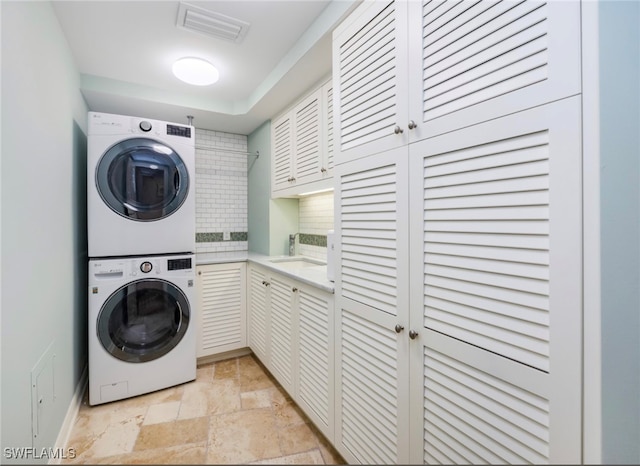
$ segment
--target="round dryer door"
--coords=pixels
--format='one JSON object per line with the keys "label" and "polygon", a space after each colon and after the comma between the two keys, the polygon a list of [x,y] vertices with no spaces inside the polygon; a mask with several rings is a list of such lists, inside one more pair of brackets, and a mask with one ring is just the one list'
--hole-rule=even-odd
{"label": "round dryer door", "polygon": [[98,316],[97,329],[98,337],[105,350],[118,359],[129,362],[147,362],[161,357],[173,349],[182,339],[189,325],[190,311],[188,300],[179,288],[169,282],[159,279],[144,279],[129,283],[116,291],[106,300]]}
{"label": "round dryer door", "polygon": [[136,221],[154,221],[167,217],[180,208],[188,193],[189,177],[187,169],[182,159],[172,148],[161,142],[146,138],[132,138],[120,142],[108,149],[99,161],[96,172],[96,185],[102,199],[113,211],[122,216]]}

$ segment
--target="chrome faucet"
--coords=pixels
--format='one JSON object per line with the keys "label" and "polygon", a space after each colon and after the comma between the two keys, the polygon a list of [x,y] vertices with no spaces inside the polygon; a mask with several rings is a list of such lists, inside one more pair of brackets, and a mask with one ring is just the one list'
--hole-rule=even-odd
{"label": "chrome faucet", "polygon": [[296,233],[294,234],[290,234],[289,237],[289,256],[294,256],[295,254],[295,240],[296,236],[300,233]]}

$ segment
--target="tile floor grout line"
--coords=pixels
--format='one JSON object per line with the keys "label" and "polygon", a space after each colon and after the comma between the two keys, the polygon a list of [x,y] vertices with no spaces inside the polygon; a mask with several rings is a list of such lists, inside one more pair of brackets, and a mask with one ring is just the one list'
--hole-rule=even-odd
{"label": "tile floor grout line", "polygon": [[[110,408],[97,408],[86,407],[74,423],[76,433],[69,441],[80,445],[78,463],[90,463],[110,458],[114,461],[158,463],[166,455],[176,455],[180,448],[187,447],[184,453],[189,455],[194,463],[210,464],[210,455],[223,461],[254,463],[267,462],[308,461],[326,464],[343,460],[315,425],[262,364],[253,354],[227,360],[205,364],[199,368],[196,380],[153,393],[114,402]],[[226,439],[215,435],[221,416],[242,413],[243,422],[236,425],[240,418],[236,418],[233,425],[239,432],[252,432],[243,425],[251,426],[256,418],[249,414],[255,410],[257,416],[266,415],[268,409],[268,416],[277,436],[278,448],[276,452],[269,448],[261,450],[270,457],[241,460],[247,456],[239,450],[239,457],[224,442],[233,441],[233,436]],[[197,421],[200,441],[189,441],[193,436],[183,438],[184,443],[143,442],[150,447],[140,450],[135,449],[144,430],[147,437],[156,429],[169,433],[170,438],[175,439],[171,429],[176,422],[193,422],[199,418],[205,418]],[[108,429],[119,430],[123,422],[135,425],[135,429],[125,442],[132,442],[129,452],[114,453],[119,449],[113,439],[101,439]],[[180,414],[186,406],[187,398],[194,395],[187,411],[195,417],[179,419]],[[102,434],[92,433],[92,427],[96,422],[105,424]],[[228,396],[232,406],[230,411],[225,410],[220,397]],[[212,435],[216,437],[220,451],[213,452]],[[186,388],[193,382],[204,386],[195,390]],[[206,387],[212,384],[222,388],[222,392],[211,393],[217,389]],[[247,408],[243,407],[243,394],[254,394],[244,397]],[[327,449],[327,459],[323,453],[323,448]],[[157,422],[145,424],[150,419]],[[295,451],[302,446],[305,450]],[[228,379],[229,383],[220,383]]]}

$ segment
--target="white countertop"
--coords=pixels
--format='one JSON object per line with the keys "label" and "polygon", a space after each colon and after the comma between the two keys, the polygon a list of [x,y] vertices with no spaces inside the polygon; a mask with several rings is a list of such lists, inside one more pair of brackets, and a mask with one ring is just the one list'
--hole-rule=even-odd
{"label": "white countertop", "polygon": [[203,265],[221,263],[240,262],[244,262],[248,260],[249,252],[247,251],[232,251],[228,252],[222,252],[200,253],[196,253],[196,265]]}
{"label": "white countertop", "polygon": [[200,265],[235,262],[243,262],[248,261],[265,267],[290,278],[326,291],[330,293],[334,293],[334,283],[327,279],[327,268],[326,263],[314,258],[308,258],[314,261],[322,262],[321,264],[299,268],[291,269],[273,260],[302,258],[304,256],[270,256],[262,254],[245,251],[235,251],[233,252],[207,253],[200,253],[196,254],[196,265]]}

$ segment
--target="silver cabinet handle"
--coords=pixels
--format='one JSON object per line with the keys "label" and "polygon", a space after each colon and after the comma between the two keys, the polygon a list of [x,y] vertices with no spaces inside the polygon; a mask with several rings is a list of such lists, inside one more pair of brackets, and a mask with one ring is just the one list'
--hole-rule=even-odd
{"label": "silver cabinet handle", "polygon": [[409,130],[411,130],[417,127],[416,123],[412,120],[410,120],[408,126]]}
{"label": "silver cabinet handle", "polygon": [[403,133],[403,129],[400,126],[396,125],[394,129],[394,133],[396,134],[400,134]]}
{"label": "silver cabinet handle", "polygon": [[418,333],[416,331],[412,330],[409,331],[409,336],[412,340],[416,338],[418,335]]}
{"label": "silver cabinet handle", "polygon": [[294,287],[292,288],[292,292],[294,292],[294,293],[298,291],[298,288]]}
{"label": "silver cabinet handle", "polygon": [[396,324],[395,327],[395,331],[396,333],[400,333],[403,329],[404,331],[404,327],[399,324]]}

